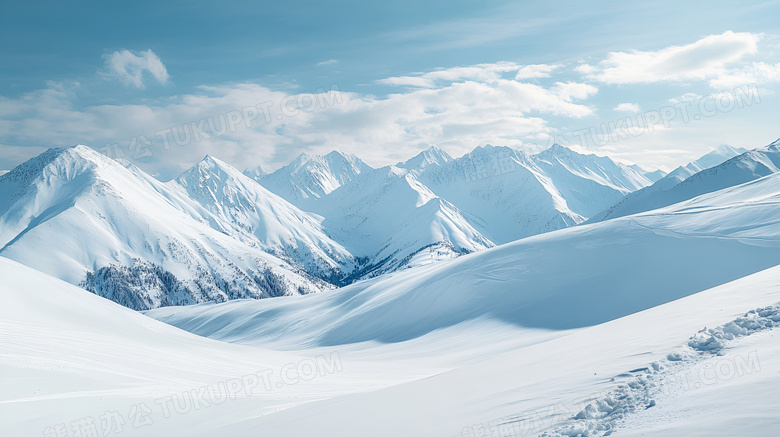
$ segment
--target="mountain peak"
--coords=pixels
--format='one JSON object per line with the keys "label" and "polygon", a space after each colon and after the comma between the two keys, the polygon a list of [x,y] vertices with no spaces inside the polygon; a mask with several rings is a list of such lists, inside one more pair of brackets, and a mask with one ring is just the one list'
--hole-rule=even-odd
{"label": "mountain peak", "polygon": [[430,165],[442,165],[455,160],[443,150],[435,146],[432,146],[427,149],[419,153],[412,158],[404,162],[397,164],[397,167],[404,168],[409,170],[416,169],[423,169]]}
{"label": "mountain peak", "polygon": [[176,181],[185,186],[200,180],[204,174],[215,175],[219,180],[240,179],[247,177],[236,169],[223,161],[210,155],[206,155],[203,159],[177,177]]}
{"label": "mountain peak", "polygon": [[517,153],[521,153],[516,150],[506,146],[495,146],[491,144],[486,144],[484,145],[475,147],[470,153],[492,153],[496,151],[511,151]]}
{"label": "mountain peak", "polygon": [[727,160],[747,152],[742,148],[737,148],[727,145],[719,145],[711,151],[685,166],[691,174],[697,173],[702,170],[710,168],[720,164]]}
{"label": "mountain peak", "polygon": [[721,144],[714,148],[715,150],[716,151],[722,154],[738,154],[743,153],[738,151],[742,150],[745,151],[742,149],[738,149],[726,144]]}
{"label": "mountain peak", "polygon": [[765,149],[775,151],[776,151],[780,150],[780,138],[779,138],[768,145],[763,148]]}
{"label": "mountain peak", "polygon": [[117,163],[117,161],[88,146],[82,145],[76,145],[74,146],[50,149],[46,153],[53,151],[59,155],[57,156],[67,156],[72,160],[90,162],[99,165],[107,165]]}
{"label": "mountain peak", "polygon": [[122,165],[112,159],[87,146],[81,145],[51,148],[21,164],[2,176],[2,180],[25,184],[30,182],[44,172],[47,176],[63,176],[68,177],[88,171],[92,171],[99,168],[103,168],[113,165]]}
{"label": "mountain peak", "polygon": [[345,159],[354,158],[355,156],[351,154],[346,153],[335,150],[331,151],[324,156],[327,158],[338,158]]}
{"label": "mountain peak", "polygon": [[352,180],[362,173],[371,169],[368,165],[354,155],[336,151],[332,151],[325,155],[310,155],[306,153],[302,153],[289,164],[261,178],[260,182],[267,188],[289,201],[295,204],[306,199],[323,197],[345,183]]}
{"label": "mountain peak", "polygon": [[304,170],[310,171],[312,167],[324,166],[328,166],[334,163],[353,163],[360,160],[353,155],[347,154],[334,150],[324,155],[311,154],[303,152],[296,157],[287,167],[294,173],[306,169]]}
{"label": "mountain peak", "polygon": [[532,161],[544,168],[549,169],[562,166],[567,172],[582,178],[591,180],[603,186],[609,187],[620,192],[624,195],[644,187],[652,183],[642,172],[632,167],[613,160],[606,156],[602,156],[592,153],[581,153],[556,143],[549,148],[533,156]]}
{"label": "mountain peak", "polygon": [[263,166],[257,166],[257,167],[245,169],[243,173],[245,175],[253,179],[258,180],[268,174],[262,167]]}
{"label": "mountain peak", "polygon": [[223,161],[211,155],[207,154],[202,160],[195,165],[195,167],[204,168],[214,169],[218,169],[223,171],[234,172],[238,172],[235,168]]}
{"label": "mountain peak", "polygon": [[507,160],[513,160],[524,165],[532,165],[530,158],[524,151],[515,149],[507,146],[494,146],[490,144],[486,144],[483,146],[479,146],[475,148],[470,152],[459,159],[474,160],[488,162],[494,162],[498,161],[503,162],[509,162]]}
{"label": "mountain peak", "polygon": [[540,154],[545,154],[553,156],[562,156],[583,155],[575,151],[570,148],[564,146],[557,143],[555,143],[544,151],[540,152]]}

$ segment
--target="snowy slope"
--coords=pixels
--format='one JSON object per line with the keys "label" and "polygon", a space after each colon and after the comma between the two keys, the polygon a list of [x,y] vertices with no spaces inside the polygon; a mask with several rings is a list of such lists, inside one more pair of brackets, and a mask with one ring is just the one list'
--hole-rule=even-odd
{"label": "snowy slope", "polygon": [[210,156],[206,158],[174,180],[174,184],[183,188],[190,197],[212,214],[203,218],[211,223],[213,228],[231,235],[250,245],[256,245],[265,251],[301,267],[306,271],[324,279],[336,278],[345,270],[351,270],[353,263],[352,256],[347,250],[327,236],[323,230],[320,220],[300,210],[227,164]]}
{"label": "snowy slope", "polygon": [[[0,358],[0,404],[0,427],[7,436],[60,435],[72,436],[104,435],[109,417],[119,417],[105,435],[118,434],[132,436],[189,435],[219,435],[219,429],[252,417],[274,413],[295,405],[351,393],[370,390],[430,375],[432,370],[415,369],[387,363],[366,363],[341,359],[336,351],[290,353],[228,344],[198,337],[154,320],[76,287],[0,256],[0,343],[3,349]],[[314,362],[321,373],[315,378],[304,377],[304,371]],[[244,435],[257,435],[257,430],[245,430]]]}
{"label": "snowy slope", "polygon": [[324,155],[315,155],[301,154],[291,163],[270,174],[254,178],[268,189],[302,209],[307,210],[311,202],[328,194],[343,184],[352,180],[358,175],[372,169],[354,155],[334,151]]}
{"label": "snowy slope", "polygon": [[[415,347],[408,341],[377,357],[385,345],[367,344],[364,350],[312,349],[285,352],[219,342],[194,336],[145,317],[62,282],[0,257],[0,298],[0,322],[4,351],[0,356],[3,413],[0,426],[8,435],[39,435],[74,426],[96,423],[99,436],[103,420],[113,411],[124,419],[123,436],[189,435],[193,436],[234,435],[336,436],[351,435],[393,436],[466,435],[536,435],[559,427],[581,426],[595,436],[617,428],[619,435],[679,435],[680,427],[691,436],[773,436],[778,426],[778,376],[771,370],[780,366],[779,332],[765,322],[714,344],[725,346],[720,356],[687,345],[693,336],[701,346],[701,328],[725,326],[752,310],[780,302],[780,271],[776,267],[668,304],[582,330],[568,331],[507,350],[485,352],[481,359],[437,370],[430,366],[435,357],[493,342],[498,337],[528,336],[532,333],[506,325],[496,329],[485,321],[444,332],[450,341],[426,335]],[[632,380],[647,376],[655,363],[664,366],[653,372],[661,386],[636,392],[612,405],[618,414],[603,411],[575,422],[571,418]],[[335,352],[340,358],[340,370],[285,384],[281,372],[318,356],[332,357]],[[760,369],[751,364],[740,374],[696,386],[699,375],[712,376],[712,366],[749,359],[752,353],[760,359]],[[250,383],[247,377],[262,372],[269,375],[271,390]],[[234,399],[210,402],[230,383],[237,383]],[[138,421],[138,406],[149,408],[149,422]],[[458,342],[459,335],[473,335],[471,342]],[[683,356],[679,362],[668,361],[675,353]],[[620,412],[632,402],[639,408]]]}
{"label": "snowy slope", "polygon": [[[590,219],[591,222],[595,222],[651,210],[675,203],[705,192],[712,191],[728,186],[721,183],[712,183],[712,189],[704,188],[688,189],[676,188],[682,182],[696,174],[719,165],[739,155],[745,155],[747,162],[754,158],[747,156],[745,149],[722,145],[700,158],[684,166],[679,167],[652,185],[629,194],[618,202]],[[712,176],[720,174],[719,178],[725,178],[722,172],[715,171]],[[745,178],[742,182],[752,179]],[[763,175],[769,174],[766,171]],[[711,179],[712,175],[706,178]]]}
{"label": "snowy slope", "polygon": [[780,264],[780,225],[775,216],[780,204],[780,173],[743,185],[708,194],[668,208],[591,225],[580,226],[520,240],[443,263],[356,284],[328,293],[293,299],[211,305],[156,311],[151,315],[181,328],[222,340],[240,341],[244,338],[258,339],[259,343],[278,341],[288,348],[314,344],[324,346],[367,341],[397,342],[414,339],[434,331],[476,320],[493,320],[518,327],[560,330],[595,325],[689,295]]}
{"label": "snowy slope", "polygon": [[74,284],[83,283],[86,288],[132,308],[143,309],[166,305],[177,305],[242,297],[264,297],[317,291],[325,285],[295,273],[296,268],[277,258],[214,229],[197,218],[209,213],[183,193],[155,180],[134,167],[127,168],[85,146],[51,149],[0,177],[0,255],[20,262]]}
{"label": "snowy slope", "polygon": [[[780,366],[780,349],[777,304],[780,299],[780,270],[773,268],[702,293],[557,338],[521,348],[421,380],[379,390],[302,405],[272,415],[250,419],[224,429],[232,435],[241,435],[249,429],[289,436],[323,435],[422,436],[518,436],[533,435],[558,436],[654,435],[669,436],[774,436],[780,423],[778,415],[780,380],[775,370]],[[749,311],[775,304],[773,318],[763,318],[765,329],[744,330],[746,336],[739,335],[721,343],[726,347],[720,355],[688,346],[691,337],[702,337],[701,328],[731,327]],[[670,361],[668,356],[683,355],[680,361]]]}

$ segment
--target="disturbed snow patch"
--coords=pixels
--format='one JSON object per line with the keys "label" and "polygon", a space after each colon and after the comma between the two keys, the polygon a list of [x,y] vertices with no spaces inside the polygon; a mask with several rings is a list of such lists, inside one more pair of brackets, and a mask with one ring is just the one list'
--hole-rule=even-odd
{"label": "disturbed snow patch", "polygon": [[709,329],[705,328],[694,335],[680,351],[668,354],[666,358],[652,363],[648,367],[636,369],[612,379],[627,378],[624,382],[608,392],[597,396],[573,417],[544,432],[541,437],[582,436],[610,436],[622,423],[628,414],[656,406],[655,397],[662,393],[668,393],[669,385],[679,382],[674,376],[706,359],[724,354],[724,350],[730,342],[757,332],[780,326],[780,303],[770,306],[749,311],[745,315],[723,325]]}

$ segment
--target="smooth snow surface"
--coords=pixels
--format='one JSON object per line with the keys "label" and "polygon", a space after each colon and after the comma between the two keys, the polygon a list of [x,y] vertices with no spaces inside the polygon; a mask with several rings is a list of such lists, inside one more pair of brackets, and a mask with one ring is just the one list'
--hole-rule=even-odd
{"label": "smooth snow surface", "polygon": [[[177,330],[11,261],[0,259],[4,307],[0,308],[4,351],[0,358],[3,412],[0,425],[8,435],[39,435],[60,425],[117,412],[128,419],[134,405],[149,405],[152,423],[135,428],[128,421],[123,433],[140,436],[229,434],[237,436],[470,435],[511,430],[517,435],[537,435],[574,426],[596,436],[617,428],[619,435],[638,435],[637,429],[670,436],[683,429],[694,435],[743,435],[772,436],[778,424],[778,379],[775,370],[780,358],[778,331],[764,321],[763,328],[742,322],[744,332],[720,343],[726,353],[713,355],[708,348],[692,348],[689,343],[705,325],[721,333],[748,311],[773,305],[780,301],[780,270],[773,268],[704,292],[593,327],[573,331],[537,332],[480,321],[394,345],[368,343],[359,348],[309,348],[278,353],[262,347],[217,342]],[[671,385],[634,393],[630,402],[611,404],[625,412],[616,420],[591,408],[639,376],[649,378],[655,363],[666,376],[692,373],[696,378],[702,365],[727,360],[736,363],[743,358],[749,365],[743,373],[688,389],[673,378],[665,378]],[[216,405],[205,402],[197,408],[183,395],[197,396],[197,389],[266,370],[273,376],[273,390],[238,391],[235,399]],[[330,355],[340,353],[341,370],[297,384],[277,385],[282,366],[312,357]],[[750,397],[749,404],[713,401],[711,394]],[[182,403],[166,418],[160,405],[173,398]],[[498,342],[512,347],[485,348],[487,342]],[[225,304],[224,320],[229,321],[232,302]],[[480,357],[464,354],[464,350],[480,350]],[[764,310],[765,321],[775,317]],[[749,364],[755,355],[760,365]],[[711,414],[713,406],[723,414]]]}

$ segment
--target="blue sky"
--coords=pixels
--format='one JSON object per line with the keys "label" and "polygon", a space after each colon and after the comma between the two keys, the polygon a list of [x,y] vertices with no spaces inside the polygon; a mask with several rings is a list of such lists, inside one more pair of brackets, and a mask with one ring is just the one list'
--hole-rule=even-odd
{"label": "blue sky", "polygon": [[[210,153],[242,168],[259,165],[272,170],[302,152],[319,153],[337,149],[356,154],[373,165],[390,164],[435,144],[456,156],[486,142],[534,151],[556,141],[651,168],[671,169],[724,143],[753,149],[780,137],[776,120],[780,80],[779,2],[559,2],[454,1],[336,2],[138,2],[123,4],[112,2],[5,2],[0,10],[0,169],[8,169],[49,147],[82,143],[131,161],[165,180]],[[670,105],[690,113],[665,118],[631,136],[614,134],[607,141],[588,139],[585,134],[656,119],[653,111],[669,110]],[[229,132],[196,136],[192,130],[217,126],[237,110],[242,117]],[[256,118],[251,106],[270,112]]]}

